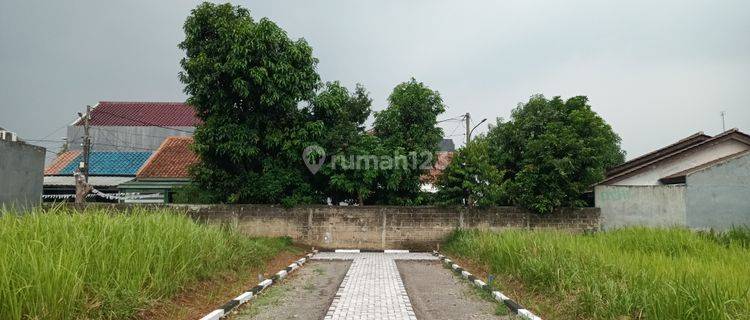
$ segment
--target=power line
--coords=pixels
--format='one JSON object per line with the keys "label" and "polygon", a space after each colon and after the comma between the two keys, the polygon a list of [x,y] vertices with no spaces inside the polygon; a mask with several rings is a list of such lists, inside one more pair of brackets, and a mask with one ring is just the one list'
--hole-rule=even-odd
{"label": "power line", "polygon": [[[454,128],[448,136],[448,137],[452,137],[456,131],[458,127],[460,127],[462,123],[460,121]],[[463,136],[463,134],[460,135]]]}
{"label": "power line", "polygon": [[459,116],[454,117],[441,120],[440,120],[435,123],[440,123],[450,121],[458,121],[463,120],[463,115],[459,115]]}
{"label": "power line", "polygon": [[[105,131],[111,133],[126,134],[126,135],[142,137],[162,138],[166,138],[173,135],[164,135],[166,136],[159,135],[155,135],[141,134],[128,132],[120,131],[114,131],[112,130],[99,127],[94,127],[96,131],[100,131],[98,130]],[[190,132],[191,134],[194,132]]]}
{"label": "power line", "polygon": [[175,128],[168,127],[146,122],[141,120],[123,116],[107,112],[100,109],[97,112],[106,114],[117,117],[123,119],[134,121],[145,125],[163,128],[166,129],[193,134],[193,132]]}
{"label": "power line", "polygon": [[[118,147],[135,149],[139,150],[152,151],[156,151],[157,149],[146,148],[131,146],[126,146],[113,144],[99,143],[91,143],[94,145],[107,146]],[[117,151],[124,152],[129,152],[127,151],[123,151],[119,150]]]}

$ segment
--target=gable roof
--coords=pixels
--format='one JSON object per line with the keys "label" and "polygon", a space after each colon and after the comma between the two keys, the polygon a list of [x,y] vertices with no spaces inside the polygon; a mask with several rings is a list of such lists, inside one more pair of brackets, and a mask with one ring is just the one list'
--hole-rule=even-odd
{"label": "gable roof", "polygon": [[660,153],[636,164],[612,174],[607,173],[607,178],[596,184],[605,184],[617,182],[638,173],[652,165],[666,160],[679,155],[709,147],[716,143],[729,140],[733,140],[741,142],[750,146],[750,136],[740,131],[736,128],[732,129],[724,132],[708,139],[694,143],[689,146],[675,149],[668,153]]}
{"label": "gable roof", "polygon": [[425,183],[435,183],[439,177],[452,160],[455,152],[436,152],[436,161],[431,169],[420,176],[420,182]]}
{"label": "gable roof", "polygon": [[189,179],[188,168],[199,161],[199,157],[189,148],[193,141],[193,137],[175,136],[171,136],[166,138],[154,154],[148,160],[138,172],[136,176],[139,179]]}
{"label": "gable roof", "polygon": [[[150,156],[152,152],[111,152],[95,151],[90,154],[89,160],[90,164],[89,176],[134,176],[138,170]],[[72,175],[82,160],[82,156],[79,152],[73,159],[69,160],[67,164],[52,175]],[[63,156],[69,157],[66,152]]]}
{"label": "gable roof", "polygon": [[[195,110],[189,105],[179,102],[123,102],[101,101],[92,109],[91,116],[90,125],[95,126],[147,126],[170,127],[191,127],[199,125],[201,121],[195,114]],[[83,121],[79,118],[73,125],[83,125]]]}
{"label": "gable roof", "polygon": [[617,174],[633,168],[658,158],[662,156],[676,152],[708,140],[712,138],[702,132],[698,132],[667,146],[648,153],[630,160],[618,166],[608,169],[606,173],[607,177],[616,175]]}
{"label": "gable roof", "polygon": [[744,156],[750,154],[750,150],[746,150],[740,152],[723,157],[688,169],[678,172],[662,178],[659,181],[666,184],[686,183],[686,177],[689,175],[714,166],[725,163],[730,161]]}
{"label": "gable roof", "polygon": [[68,151],[61,154],[44,170],[44,175],[56,175],[59,171],[67,166],[70,162],[78,157],[82,150],[71,150],[73,151]]}

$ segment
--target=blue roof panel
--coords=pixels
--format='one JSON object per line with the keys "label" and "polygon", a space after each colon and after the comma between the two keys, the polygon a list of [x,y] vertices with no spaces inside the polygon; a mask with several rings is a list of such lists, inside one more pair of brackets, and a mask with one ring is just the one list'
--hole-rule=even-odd
{"label": "blue roof panel", "polygon": [[[111,175],[134,176],[140,168],[151,155],[151,152],[103,152],[93,151],[90,156],[90,166],[89,175]],[[58,175],[63,175],[72,174],[82,160],[82,156],[80,155],[58,172]]]}

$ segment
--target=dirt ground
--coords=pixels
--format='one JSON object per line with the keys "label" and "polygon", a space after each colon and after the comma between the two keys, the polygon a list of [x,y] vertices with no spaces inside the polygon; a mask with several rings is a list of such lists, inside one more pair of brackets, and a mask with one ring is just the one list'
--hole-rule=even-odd
{"label": "dirt ground", "polygon": [[269,288],[247,304],[241,307],[238,313],[230,319],[236,320],[259,319],[322,319],[326,313],[340,284],[349,268],[351,261],[310,261],[302,268],[291,273],[290,277],[280,283]]}
{"label": "dirt ground", "polygon": [[277,271],[284,268],[305,254],[306,248],[298,247],[282,252],[266,263],[264,267],[257,269],[250,269],[239,272],[230,272],[209,280],[193,284],[187,287],[179,294],[170,300],[159,303],[143,311],[138,315],[138,319],[158,320],[197,319],[212,311],[245,290],[258,283],[258,273],[263,273],[267,278]]}
{"label": "dirt ground", "polygon": [[452,274],[448,269],[442,267],[439,261],[397,261],[397,266],[418,319],[513,319],[508,314],[508,310],[505,306],[491,300],[489,295],[470,285],[468,281]]}

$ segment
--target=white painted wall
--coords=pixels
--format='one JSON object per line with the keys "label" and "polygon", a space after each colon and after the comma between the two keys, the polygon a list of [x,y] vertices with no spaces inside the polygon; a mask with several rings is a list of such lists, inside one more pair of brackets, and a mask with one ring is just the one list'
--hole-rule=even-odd
{"label": "white painted wall", "polygon": [[750,226],[750,154],[748,154],[700,171],[687,176],[687,191],[686,195],[687,205],[687,225],[692,228],[723,230],[736,226],[743,225]]}
{"label": "white painted wall", "polygon": [[637,174],[614,183],[611,185],[624,186],[647,186],[660,185],[659,179],[681,171],[689,169],[714,160],[746,150],[750,150],[750,146],[734,140],[727,140],[697,151],[687,152],[683,155],[672,157],[671,159],[655,164],[643,172]]}
{"label": "white painted wall", "polygon": [[[191,136],[196,127],[174,127],[174,129],[149,126],[92,126],[90,130],[94,151],[153,151],[157,149],[167,136]],[[69,126],[67,132],[70,150],[80,149],[83,133],[83,127],[79,126]]]}
{"label": "white painted wall", "polygon": [[595,206],[601,209],[602,228],[607,229],[628,226],[648,226],[657,227],[684,226],[686,222],[686,189],[684,185],[636,186],[619,186],[597,185],[595,189]]}

